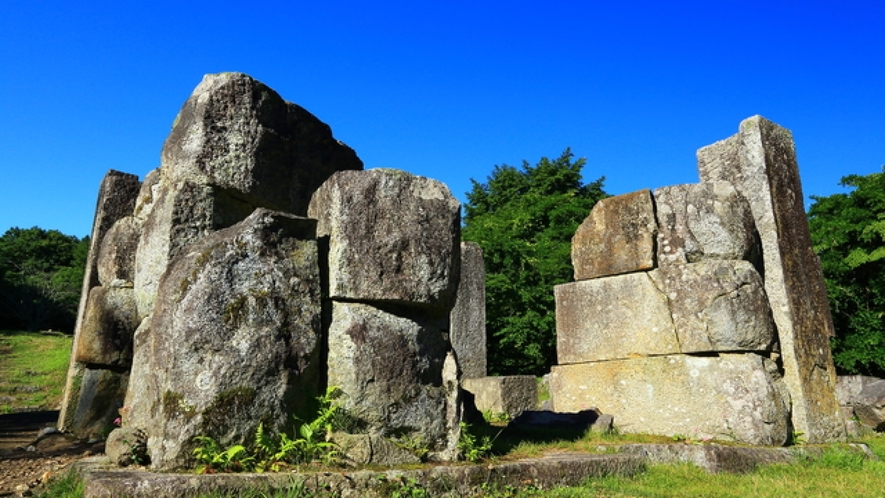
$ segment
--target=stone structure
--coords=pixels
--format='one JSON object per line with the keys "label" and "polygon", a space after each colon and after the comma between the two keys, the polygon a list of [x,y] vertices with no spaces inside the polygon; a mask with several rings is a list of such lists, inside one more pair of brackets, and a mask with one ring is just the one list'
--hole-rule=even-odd
{"label": "stone structure", "polygon": [[455,458],[460,420],[458,369],[449,338],[449,317],[455,302],[460,270],[459,204],[442,183],[395,170],[362,171],[362,163],[351,149],[333,138],[329,127],[301,107],[283,100],[272,89],[241,73],[208,74],[183,106],[164,145],[161,166],[139,183],[137,177],[111,172],[105,180],[100,195],[61,426],[81,436],[96,435],[122,414],[124,432],[140,434],[154,468],[165,471],[190,465],[195,435],[210,436],[224,446],[249,442],[260,422],[268,431],[281,431],[292,425],[292,415],[309,418],[315,398],[328,385],[338,385],[343,393],[341,401],[371,445],[351,445],[356,460],[382,464],[404,458],[387,439],[403,437],[423,441],[436,459]]}
{"label": "stone structure", "polygon": [[792,431],[802,431],[812,443],[844,439],[845,431],[832,383],[834,369],[827,340],[832,330],[819,263],[811,250],[792,142],[787,131],[757,116],[742,122],[739,135],[698,151],[702,183],[669,187],[610,198],[598,203],[574,236],[572,254],[577,282],[556,286],[558,361],[549,378],[554,410],[572,413],[593,407],[614,415],[616,424],[624,431],[687,435],[693,438],[725,438],[755,444],[778,445],[786,443]]}

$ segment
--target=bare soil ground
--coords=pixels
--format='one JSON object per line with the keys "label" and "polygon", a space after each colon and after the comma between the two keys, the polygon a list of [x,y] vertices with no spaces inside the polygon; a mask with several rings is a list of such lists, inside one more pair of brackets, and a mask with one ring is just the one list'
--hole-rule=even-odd
{"label": "bare soil ground", "polygon": [[72,439],[60,433],[40,435],[46,427],[55,427],[58,417],[58,411],[43,411],[0,415],[0,497],[20,495],[24,485],[34,488],[50,477],[60,473],[74,462],[82,458],[103,452],[104,442],[90,444]]}

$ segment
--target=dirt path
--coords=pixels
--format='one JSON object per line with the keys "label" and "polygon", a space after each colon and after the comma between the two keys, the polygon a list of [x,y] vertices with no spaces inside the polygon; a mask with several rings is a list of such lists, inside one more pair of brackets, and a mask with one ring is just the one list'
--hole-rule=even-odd
{"label": "dirt path", "polygon": [[57,474],[77,460],[103,451],[103,442],[89,444],[74,440],[60,433],[39,436],[43,429],[55,426],[58,418],[58,411],[43,411],[0,415],[0,496],[15,496],[23,490],[22,486],[35,487],[51,475]]}

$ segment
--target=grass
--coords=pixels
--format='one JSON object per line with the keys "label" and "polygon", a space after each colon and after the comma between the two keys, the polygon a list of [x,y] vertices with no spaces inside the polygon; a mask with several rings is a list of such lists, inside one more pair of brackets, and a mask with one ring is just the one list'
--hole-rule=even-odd
{"label": "grass", "polygon": [[8,413],[31,410],[58,410],[62,397],[72,344],[72,337],[63,335],[36,332],[14,331],[0,331],[0,413]]}

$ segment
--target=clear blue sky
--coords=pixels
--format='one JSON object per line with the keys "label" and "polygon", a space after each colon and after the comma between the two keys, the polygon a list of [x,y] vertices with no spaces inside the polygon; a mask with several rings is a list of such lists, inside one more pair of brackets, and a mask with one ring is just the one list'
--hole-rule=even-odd
{"label": "clear blue sky", "polygon": [[4,0],[0,11],[0,229],[37,226],[83,237],[90,232],[98,185],[108,168],[143,175],[159,165],[160,148],[180,107],[205,73],[240,70],[257,78],[328,123],[336,137],[354,148],[367,167],[393,167],[444,181],[463,202],[472,178],[483,182],[494,166],[557,156],[567,147],[587,161],[585,180],[606,176],[605,190],[613,194],[696,181],[695,149],[736,133],[740,120],[759,113],[794,132],[805,196],[835,194],[842,175],[878,173],[885,162],[885,2],[752,1],[722,0],[697,2],[483,1],[338,2],[326,1],[235,2],[190,0],[140,2]]}

